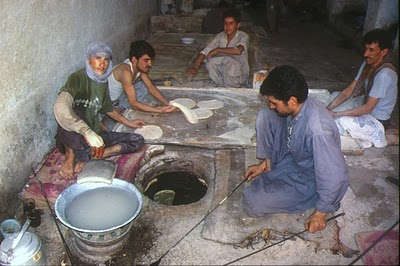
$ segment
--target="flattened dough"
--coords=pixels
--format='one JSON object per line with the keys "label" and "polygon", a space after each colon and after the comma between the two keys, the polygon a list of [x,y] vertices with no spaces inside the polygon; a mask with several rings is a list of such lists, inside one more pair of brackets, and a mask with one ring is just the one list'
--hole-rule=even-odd
{"label": "flattened dough", "polygon": [[202,101],[198,102],[197,105],[199,108],[216,109],[222,108],[224,105],[225,104],[221,101],[213,99],[214,100],[210,100]]}
{"label": "flattened dough", "polygon": [[196,102],[193,100],[189,98],[178,98],[173,100],[172,99],[171,104],[174,102],[181,104],[185,106],[190,109],[191,109],[196,106]]}
{"label": "flattened dough", "polygon": [[163,133],[162,129],[158,126],[154,125],[146,125],[141,128],[136,129],[134,133],[139,134],[143,136],[145,140],[154,139],[160,139],[163,134]]}
{"label": "flattened dough", "polygon": [[189,122],[193,124],[198,123],[198,119],[199,120],[196,114],[192,112],[192,110],[181,104],[176,102],[174,102],[170,103],[174,106],[175,106],[181,110],[184,114],[186,118]]}
{"label": "flattened dough", "polygon": [[213,113],[210,109],[206,108],[198,108],[196,109],[192,109],[191,111],[196,114],[199,119],[205,119],[210,117],[214,114]]}

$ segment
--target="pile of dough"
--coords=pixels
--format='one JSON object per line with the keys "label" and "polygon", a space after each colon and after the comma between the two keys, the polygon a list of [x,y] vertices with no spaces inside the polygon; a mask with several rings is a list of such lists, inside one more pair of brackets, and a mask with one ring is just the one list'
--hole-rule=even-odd
{"label": "pile of dough", "polygon": [[158,126],[154,125],[146,125],[141,128],[137,128],[134,132],[134,133],[139,134],[143,136],[145,140],[154,139],[158,139],[162,137],[163,133],[162,129]]}

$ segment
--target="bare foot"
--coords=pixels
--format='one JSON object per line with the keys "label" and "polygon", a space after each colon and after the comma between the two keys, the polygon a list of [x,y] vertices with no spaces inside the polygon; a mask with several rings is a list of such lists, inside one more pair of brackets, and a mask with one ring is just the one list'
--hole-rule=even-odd
{"label": "bare foot", "polygon": [[82,170],[85,164],[85,162],[77,161],[77,162],[74,168],[74,173],[80,173]]}
{"label": "bare foot", "polygon": [[65,159],[63,164],[61,167],[60,171],[60,175],[64,178],[68,179],[72,179],[74,174],[74,164],[75,158],[74,153],[72,149],[66,147]]}
{"label": "bare foot", "polygon": [[122,148],[120,144],[117,144],[110,147],[107,147],[104,152],[103,158],[107,158],[118,154],[120,152],[121,148]]}

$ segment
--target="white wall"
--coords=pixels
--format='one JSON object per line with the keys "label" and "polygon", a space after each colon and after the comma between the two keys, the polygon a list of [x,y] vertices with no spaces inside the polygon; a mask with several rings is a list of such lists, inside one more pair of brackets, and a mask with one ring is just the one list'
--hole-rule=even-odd
{"label": "white wall", "polygon": [[84,66],[84,50],[91,41],[104,41],[112,47],[114,54],[114,63],[118,63],[127,57],[130,41],[147,38],[151,31],[150,16],[157,14],[157,1],[141,0],[120,0],[116,1],[104,0],[0,0],[0,107],[1,111],[0,118],[1,129],[0,148],[0,203],[1,214],[8,208],[6,203],[15,198],[22,188],[31,172],[31,167],[38,164],[54,146],[56,123],[52,113],[52,106],[59,91],[69,74]]}

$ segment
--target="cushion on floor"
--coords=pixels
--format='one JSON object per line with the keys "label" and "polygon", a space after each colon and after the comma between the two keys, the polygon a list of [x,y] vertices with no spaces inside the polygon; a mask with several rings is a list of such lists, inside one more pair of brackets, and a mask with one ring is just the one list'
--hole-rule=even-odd
{"label": "cushion on floor", "polygon": [[[362,259],[365,265],[399,265],[399,232],[400,231],[396,230],[391,231],[385,236],[370,250],[362,257]],[[361,253],[363,252],[368,248],[381,236],[382,236],[385,231],[373,231],[371,232],[361,232],[356,235],[356,241]]]}

